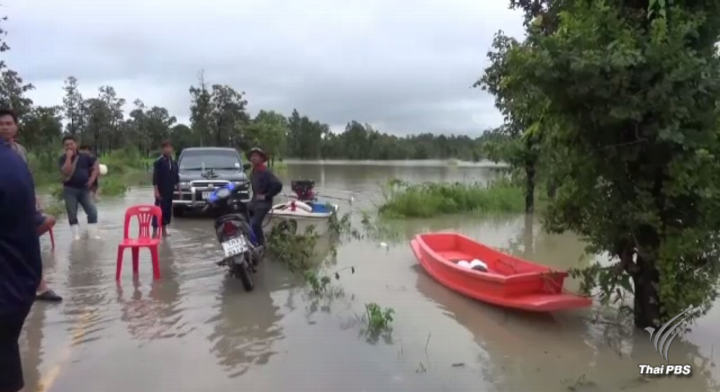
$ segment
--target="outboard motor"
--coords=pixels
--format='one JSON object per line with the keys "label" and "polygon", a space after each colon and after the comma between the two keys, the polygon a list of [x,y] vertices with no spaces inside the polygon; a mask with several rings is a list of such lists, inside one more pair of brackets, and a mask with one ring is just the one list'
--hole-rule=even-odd
{"label": "outboard motor", "polygon": [[292,180],[291,183],[291,189],[296,195],[298,200],[306,202],[309,201],[314,201],[316,198],[313,190],[315,184],[313,180]]}

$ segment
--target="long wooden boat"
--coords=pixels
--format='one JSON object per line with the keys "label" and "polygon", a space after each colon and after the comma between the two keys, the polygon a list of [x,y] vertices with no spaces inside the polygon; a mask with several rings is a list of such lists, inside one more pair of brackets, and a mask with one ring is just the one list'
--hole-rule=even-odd
{"label": "long wooden boat", "polygon": [[[428,274],[441,284],[456,292],[478,300],[499,306],[531,311],[548,312],[589,307],[593,299],[566,292],[563,287],[567,272],[553,270],[549,267],[518,258],[491,248],[458,233],[428,233],[417,235],[411,242],[411,246],[420,264]],[[479,260],[487,266],[487,272],[471,269],[458,261]]]}

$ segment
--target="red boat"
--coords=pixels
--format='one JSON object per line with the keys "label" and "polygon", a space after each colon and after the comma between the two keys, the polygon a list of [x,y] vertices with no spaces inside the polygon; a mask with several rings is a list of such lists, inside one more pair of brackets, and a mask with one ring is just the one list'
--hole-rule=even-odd
{"label": "red boat", "polygon": [[[568,272],[555,271],[548,267],[530,262],[501,252],[481,244],[463,235],[455,233],[429,233],[417,235],[411,242],[412,249],[425,271],[438,282],[452,290],[478,300],[503,307],[542,312],[549,312],[587,307],[592,304],[593,299],[565,292],[562,287]],[[487,268],[487,273],[458,265],[459,261],[474,260],[480,260]]]}

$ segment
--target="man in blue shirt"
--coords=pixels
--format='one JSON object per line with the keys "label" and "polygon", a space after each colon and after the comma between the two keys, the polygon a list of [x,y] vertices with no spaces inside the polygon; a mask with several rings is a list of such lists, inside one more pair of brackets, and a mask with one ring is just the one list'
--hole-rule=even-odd
{"label": "man in blue shirt", "polygon": [[250,175],[250,180],[253,193],[252,199],[249,204],[249,208],[251,212],[250,223],[259,245],[264,246],[265,240],[262,225],[266,216],[273,206],[273,198],[282,191],[283,183],[266,167],[265,162],[267,162],[268,158],[264,151],[257,147],[250,149],[247,155],[248,159],[252,162],[253,169]]}
{"label": "man in blue shirt", "polygon": [[[18,118],[13,110],[2,108],[0,111],[0,138],[10,146],[23,160],[27,165],[27,153],[24,147],[15,141],[18,131]],[[38,211],[35,218],[37,235],[41,236],[53,228],[56,222],[54,217],[41,213],[38,202],[37,207]],[[45,280],[41,280],[37,293],[37,299],[39,300],[55,302],[62,301],[62,298],[49,288]]]}
{"label": "man in blue shirt", "polygon": [[34,183],[28,167],[22,159],[4,140],[0,140],[0,391],[13,392],[24,390],[24,382],[18,340],[25,320],[35,299],[36,291],[42,275],[42,268],[39,239],[36,232],[36,205]]}
{"label": "man in blue shirt", "polygon": [[[94,158],[96,162],[95,166],[99,166],[99,162],[96,156],[92,152],[89,146],[85,145],[81,145],[79,148],[79,152],[83,154],[89,155],[90,157]],[[98,182],[99,174],[95,180],[90,190],[93,196],[93,200],[97,202],[97,195],[99,188],[99,180]],[[92,169],[91,172],[92,175]]]}
{"label": "man in blue shirt", "polygon": [[80,234],[77,217],[78,205],[82,207],[87,216],[89,238],[99,238],[97,226],[97,210],[93,200],[91,190],[99,173],[99,167],[96,159],[86,154],[80,154],[74,137],[68,135],[62,138],[65,152],[58,160],[60,171],[63,177],[63,196],[70,226],[76,240],[80,239]]}

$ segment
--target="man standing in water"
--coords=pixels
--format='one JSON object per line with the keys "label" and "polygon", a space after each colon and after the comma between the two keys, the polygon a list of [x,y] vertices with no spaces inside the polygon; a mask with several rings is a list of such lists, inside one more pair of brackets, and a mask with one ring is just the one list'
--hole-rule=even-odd
{"label": "man standing in water", "polygon": [[31,309],[42,274],[42,268],[39,239],[37,235],[35,217],[37,212],[33,179],[28,167],[5,139],[0,139],[0,392],[22,392],[25,388],[18,340],[27,316]]}
{"label": "man standing in water", "polygon": [[[91,170],[91,176],[92,174],[93,170],[98,170],[99,162],[97,158],[91,151],[90,147],[86,145],[81,145],[79,149],[80,153],[87,155],[94,159],[95,159],[95,164]],[[97,201],[97,194],[99,187],[99,173],[95,178],[95,180],[90,189],[91,194],[92,193],[94,201]]]}
{"label": "man standing in water", "polygon": [[[173,147],[170,141],[164,141],[162,144],[162,155],[154,162],[153,179],[155,205],[160,207],[162,211],[162,222],[159,223],[162,225],[162,236],[170,236],[166,228],[171,221],[172,215],[172,206],[173,192],[177,189],[178,193],[180,192],[179,183],[179,171],[176,163],[173,159]],[[157,237],[158,222],[154,218],[152,222],[153,228],[153,237]]]}
{"label": "man standing in water", "polygon": [[265,242],[264,234],[262,228],[263,221],[273,205],[273,198],[279,194],[282,190],[282,183],[272,172],[268,170],[265,164],[268,159],[267,155],[259,148],[255,147],[250,150],[247,155],[253,166],[252,172],[250,178],[253,195],[249,205],[251,213],[250,223],[259,245],[264,246]]}
{"label": "man standing in water", "polygon": [[97,210],[90,191],[99,173],[96,160],[88,155],[79,153],[76,142],[73,136],[67,135],[62,139],[65,152],[58,160],[59,167],[63,178],[63,196],[70,226],[75,240],[80,240],[80,234],[77,217],[78,205],[82,207],[87,216],[89,238],[99,239],[97,224]]}
{"label": "man standing in water", "polygon": [[[0,135],[5,143],[14,151],[19,155],[26,165],[28,162],[26,149],[21,145],[15,141],[18,130],[17,123],[18,125],[17,117],[12,110],[4,109],[0,109]],[[36,202],[38,210],[35,215],[36,232],[39,238],[53,228],[56,222],[54,217],[42,214],[39,208],[39,203]],[[45,301],[56,302],[62,301],[62,298],[49,288],[45,280],[41,278],[37,291],[37,299]]]}

